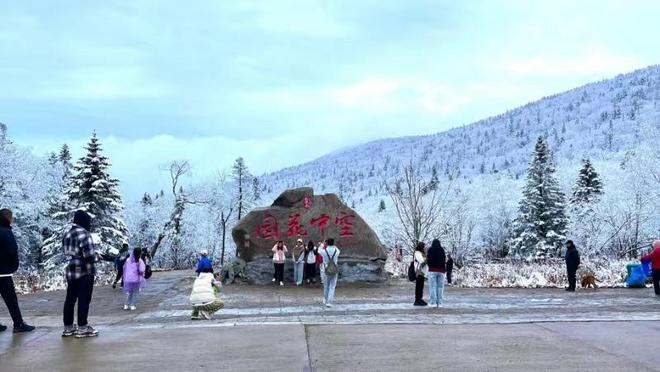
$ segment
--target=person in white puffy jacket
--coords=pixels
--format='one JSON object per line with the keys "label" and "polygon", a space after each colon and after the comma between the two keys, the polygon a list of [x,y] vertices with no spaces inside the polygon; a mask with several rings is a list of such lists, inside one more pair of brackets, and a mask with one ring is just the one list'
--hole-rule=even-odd
{"label": "person in white puffy jacket", "polygon": [[199,275],[195,280],[190,298],[191,305],[193,309],[191,319],[194,320],[206,319],[208,320],[212,319],[214,313],[215,313],[224,307],[224,303],[216,297],[215,293],[220,290],[221,284],[220,282],[215,280],[213,272],[206,271],[199,274]]}

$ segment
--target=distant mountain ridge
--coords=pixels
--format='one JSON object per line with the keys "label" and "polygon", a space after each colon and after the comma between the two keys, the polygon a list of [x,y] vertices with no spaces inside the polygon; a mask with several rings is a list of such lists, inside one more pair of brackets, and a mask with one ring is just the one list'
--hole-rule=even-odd
{"label": "distant mountain ridge", "polygon": [[436,134],[384,139],[374,141],[333,152],[310,162],[263,175],[260,181],[266,188],[266,195],[271,196],[285,188],[307,185],[312,186],[319,192],[339,192],[343,198],[357,207],[376,196],[383,197],[385,191],[379,185],[383,179],[393,176],[411,157],[416,159],[425,173],[431,174],[435,169],[441,176],[456,173],[465,181],[486,174],[503,172],[517,179],[524,174],[535,139],[541,134],[547,137],[558,163],[577,163],[583,155],[602,160],[611,158],[645,140],[639,131],[645,125],[660,125],[660,65],[655,65],[610,79],[588,84],[562,93],[551,95],[498,115]]}

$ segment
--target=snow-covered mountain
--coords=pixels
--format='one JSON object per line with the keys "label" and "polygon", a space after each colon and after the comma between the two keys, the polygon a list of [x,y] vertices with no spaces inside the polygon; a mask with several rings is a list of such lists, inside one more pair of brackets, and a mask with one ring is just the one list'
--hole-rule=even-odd
{"label": "snow-covered mountain", "polygon": [[[317,193],[336,192],[374,224],[379,225],[381,220],[390,220],[392,215],[380,219],[378,209],[381,200],[390,203],[382,182],[396,175],[412,159],[428,177],[437,172],[438,177],[446,182],[451,178],[472,197],[471,205],[480,210],[476,217],[477,224],[484,221],[484,208],[491,210],[499,197],[509,213],[514,214],[522,183],[535,141],[541,135],[547,138],[554,155],[562,185],[568,194],[575,179],[581,158],[589,156],[603,174],[607,186],[609,178],[620,179],[621,162],[630,151],[650,144],[649,133],[657,132],[660,125],[660,65],[643,69],[544,98],[493,117],[437,134],[421,136],[384,139],[337,151],[310,162],[261,176],[260,181],[264,188],[263,203],[269,202],[283,189],[302,186],[313,186]],[[658,232],[657,223],[649,228],[654,234]],[[491,198],[488,205],[484,198]],[[612,195],[620,190],[611,190]]]}

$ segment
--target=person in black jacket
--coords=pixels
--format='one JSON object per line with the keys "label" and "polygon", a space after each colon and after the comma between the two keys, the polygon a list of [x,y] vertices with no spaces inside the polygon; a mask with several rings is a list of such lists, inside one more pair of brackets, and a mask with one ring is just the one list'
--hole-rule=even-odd
{"label": "person in black jacket", "polygon": [[[0,212],[0,293],[9,311],[14,324],[13,333],[31,332],[36,328],[24,322],[21,314],[15,290],[13,279],[13,274],[17,271],[19,266],[18,247],[11,226],[13,219],[13,215],[11,211],[3,208]],[[0,323],[0,332],[4,331],[8,328]]]}
{"label": "person in black jacket", "polygon": [[438,307],[443,303],[444,297],[445,276],[447,268],[446,259],[446,253],[439,240],[438,239],[434,239],[427,253],[428,274],[430,305]]}
{"label": "person in black jacket", "polygon": [[450,286],[452,283],[452,276],[454,264],[453,258],[452,258],[451,254],[448,254],[447,257],[446,268],[447,282]]}
{"label": "person in black jacket", "polygon": [[579,253],[572,240],[568,240],[566,243],[567,250],[565,258],[569,285],[565,290],[573,292],[576,290],[576,278],[577,270],[580,264],[580,258]]}

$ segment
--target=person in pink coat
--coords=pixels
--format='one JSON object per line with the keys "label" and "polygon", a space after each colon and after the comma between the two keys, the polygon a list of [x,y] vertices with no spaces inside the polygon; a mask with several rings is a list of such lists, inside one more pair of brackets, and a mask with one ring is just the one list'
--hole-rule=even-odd
{"label": "person in pink coat", "polygon": [[141,248],[135,248],[131,256],[126,261],[124,265],[123,274],[124,287],[123,288],[126,295],[126,299],[124,307],[124,310],[129,310],[133,311],[137,309],[136,303],[139,292],[144,286],[146,282],[144,277],[146,269],[146,265],[141,256]]}

